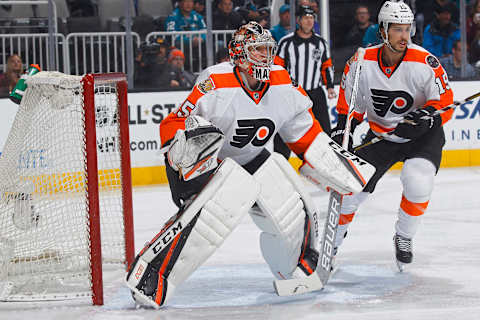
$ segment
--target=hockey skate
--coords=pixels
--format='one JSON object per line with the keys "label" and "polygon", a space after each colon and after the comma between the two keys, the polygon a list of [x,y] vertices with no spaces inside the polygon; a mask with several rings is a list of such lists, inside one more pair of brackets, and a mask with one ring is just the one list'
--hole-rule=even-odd
{"label": "hockey skate", "polygon": [[412,240],[401,236],[396,233],[393,238],[396,259],[395,260],[398,268],[400,272],[403,272],[405,265],[411,263],[413,259],[412,248]]}

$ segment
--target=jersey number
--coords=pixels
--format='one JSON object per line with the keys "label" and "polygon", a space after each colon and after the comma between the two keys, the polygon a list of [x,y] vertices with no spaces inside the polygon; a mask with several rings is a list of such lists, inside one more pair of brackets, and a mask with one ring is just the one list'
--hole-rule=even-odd
{"label": "jersey number", "polygon": [[439,76],[435,78],[435,82],[437,85],[439,90],[439,94],[441,95],[445,93],[448,90],[450,90],[449,81],[448,83],[448,78],[447,74],[442,74],[443,83]]}

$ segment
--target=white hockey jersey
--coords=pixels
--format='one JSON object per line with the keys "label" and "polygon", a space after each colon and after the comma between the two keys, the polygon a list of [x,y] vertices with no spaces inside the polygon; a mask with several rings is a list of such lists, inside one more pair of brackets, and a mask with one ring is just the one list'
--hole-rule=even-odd
{"label": "white hockey jersey", "polygon": [[225,134],[225,142],[219,154],[219,159],[230,157],[241,165],[246,164],[257,156],[277,132],[295,153],[302,154],[318,133],[323,131],[311,111],[312,103],[303,89],[292,85],[291,80],[286,70],[280,66],[273,66],[269,81],[263,83],[258,91],[251,91],[243,83],[239,70],[228,63],[222,63],[208,68],[200,75],[196,84],[183,104],[160,123],[160,134],[162,146],[168,144],[178,129],[184,129],[184,121],[187,116],[194,114],[201,116],[211,122]]}
{"label": "white hockey jersey", "polygon": [[[384,135],[387,140],[397,141],[385,134],[392,131],[408,112],[427,106],[431,106],[440,109],[453,103],[453,93],[449,85],[447,75],[437,58],[421,47],[411,43],[402,59],[396,66],[385,67],[380,59],[383,48],[383,44],[366,49],[365,55],[359,79],[359,84],[353,116],[361,122],[366,112],[367,119],[371,130],[377,135]],[[337,111],[341,114],[348,114],[349,106],[354,79],[354,74],[357,62],[355,56],[346,63],[341,83],[339,98],[337,104]],[[453,110],[442,113],[443,124],[451,118]]]}

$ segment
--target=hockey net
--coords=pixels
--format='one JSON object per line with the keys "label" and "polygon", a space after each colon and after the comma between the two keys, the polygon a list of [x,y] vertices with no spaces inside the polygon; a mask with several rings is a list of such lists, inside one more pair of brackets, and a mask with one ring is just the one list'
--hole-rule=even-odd
{"label": "hockey net", "polygon": [[102,263],[128,265],[132,262],[134,251],[128,125],[127,86],[124,74],[87,75],[83,77],[71,76],[56,72],[41,72],[27,80],[27,88],[0,158],[0,301],[24,301],[53,300],[92,297],[93,304],[103,304]]}

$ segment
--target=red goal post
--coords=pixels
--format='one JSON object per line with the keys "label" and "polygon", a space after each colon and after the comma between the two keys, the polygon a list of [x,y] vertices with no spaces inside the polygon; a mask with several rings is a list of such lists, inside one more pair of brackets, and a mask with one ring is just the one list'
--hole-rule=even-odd
{"label": "red goal post", "polygon": [[57,300],[91,297],[93,303],[97,305],[103,304],[102,266],[107,263],[123,264],[127,267],[132,263],[134,256],[134,244],[127,92],[126,76],[121,73],[99,74],[88,74],[82,77],[66,75],[56,72],[41,72],[27,80],[27,88],[2,154],[0,164],[0,301],[24,301]]}

